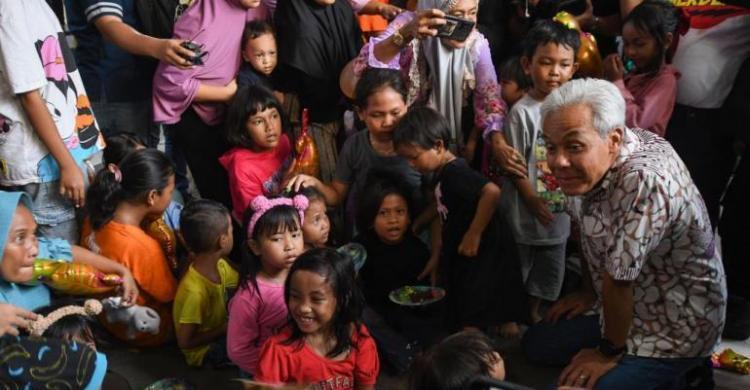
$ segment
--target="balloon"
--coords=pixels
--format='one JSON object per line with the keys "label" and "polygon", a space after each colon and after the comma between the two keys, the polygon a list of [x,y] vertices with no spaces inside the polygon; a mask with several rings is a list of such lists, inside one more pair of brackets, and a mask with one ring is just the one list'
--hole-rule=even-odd
{"label": "balloon", "polygon": [[90,295],[99,294],[110,291],[122,284],[122,279],[119,275],[113,274],[105,274],[91,266],[86,264],[66,262],[61,260],[43,259],[35,259],[33,267],[33,276],[35,281],[41,281],[54,290],[73,295]]}
{"label": "balloon", "polygon": [[581,45],[577,54],[577,60],[579,64],[578,73],[583,76],[598,78],[603,78],[603,62],[594,36],[591,33],[581,32]]}
{"label": "balloon", "polygon": [[559,11],[553,18],[553,20],[564,25],[566,27],[574,30],[581,31],[580,25],[573,15],[565,11]]}
{"label": "balloon", "polygon": [[170,268],[174,271],[177,271],[178,267],[176,248],[176,240],[175,235],[171,228],[166,223],[162,217],[152,221],[147,225],[145,230],[148,235],[156,240],[162,248],[163,251],[169,263]]}
{"label": "balloon", "polygon": [[750,358],[736,352],[731,349],[725,349],[719,356],[719,361],[720,367],[729,370],[745,375],[750,374]]}
{"label": "balloon", "polygon": [[319,158],[316,145],[313,138],[308,130],[308,110],[303,108],[302,116],[301,131],[299,136],[295,143],[295,148],[296,156],[290,169],[291,177],[300,174],[305,174],[311,176],[318,177],[319,173]]}
{"label": "balloon", "polygon": [[554,16],[553,20],[571,29],[579,31],[580,37],[580,47],[577,54],[577,61],[579,65],[578,74],[582,76],[599,78],[603,78],[603,62],[599,52],[595,37],[591,34],[586,32],[582,32],[577,20],[569,12],[561,11]]}

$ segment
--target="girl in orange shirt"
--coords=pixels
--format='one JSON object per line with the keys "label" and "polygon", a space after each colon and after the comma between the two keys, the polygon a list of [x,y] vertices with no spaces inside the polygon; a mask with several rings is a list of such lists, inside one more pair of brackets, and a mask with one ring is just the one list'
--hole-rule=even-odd
{"label": "girl in orange shirt", "polygon": [[177,282],[171,272],[166,258],[158,242],[141,229],[143,221],[161,216],[171,201],[174,188],[174,169],[168,158],[160,151],[153,149],[136,150],[127,155],[118,166],[111,164],[97,174],[87,193],[87,209],[90,220],[83,227],[81,244],[86,247],[126,266],[131,272],[141,291],[136,304],[151,307],[159,313],[161,320],[159,332],[155,335],[140,333],[132,339],[127,338],[125,324],[109,324],[102,315],[102,324],[117,337],[139,346],[149,346],[161,344],[168,338],[172,331],[171,303],[175,297]]}

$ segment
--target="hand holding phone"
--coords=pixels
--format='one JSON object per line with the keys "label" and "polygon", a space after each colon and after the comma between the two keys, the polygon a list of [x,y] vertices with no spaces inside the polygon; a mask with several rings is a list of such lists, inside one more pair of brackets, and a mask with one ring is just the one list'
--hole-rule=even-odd
{"label": "hand holding phone", "polygon": [[181,46],[195,53],[195,55],[191,57],[183,57],[193,65],[204,65],[203,59],[208,53],[207,51],[203,51],[203,45],[196,43],[192,41],[185,41],[181,43]]}
{"label": "hand holding phone", "polygon": [[474,28],[475,22],[465,19],[449,15],[445,16],[446,23],[444,25],[437,27],[437,36],[440,37],[450,39],[458,42],[462,42],[466,40]]}

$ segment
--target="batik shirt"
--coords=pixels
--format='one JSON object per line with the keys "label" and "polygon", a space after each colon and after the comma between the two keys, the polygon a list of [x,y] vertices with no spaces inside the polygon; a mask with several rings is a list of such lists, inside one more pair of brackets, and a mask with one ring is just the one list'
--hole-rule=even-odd
{"label": "batik shirt", "polygon": [[625,131],[620,154],[599,185],[587,194],[569,199],[570,214],[580,225],[582,250],[588,261],[594,287],[601,303],[604,271],[617,281],[633,281],[634,297],[633,321],[627,340],[628,354],[652,358],[672,358],[709,356],[719,340],[724,323],[727,292],[723,267],[705,205],[684,164],[669,143],[651,133],[639,129]]}
{"label": "batik shirt", "polygon": [[38,90],[48,109],[61,139],[76,162],[80,164],[94,152],[103,147],[103,142],[76,64],[56,16],[44,0],[0,1],[0,85],[0,185],[9,186],[58,180],[60,175],[59,166],[37,135],[17,95],[28,92]]}

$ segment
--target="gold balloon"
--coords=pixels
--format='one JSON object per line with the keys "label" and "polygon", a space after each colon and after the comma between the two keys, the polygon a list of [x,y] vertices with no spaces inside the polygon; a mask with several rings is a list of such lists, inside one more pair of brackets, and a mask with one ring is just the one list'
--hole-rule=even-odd
{"label": "gold balloon", "polygon": [[41,259],[35,259],[33,267],[33,275],[34,279],[42,282],[54,290],[73,295],[92,295],[107,292],[122,284],[122,280],[120,276],[115,274],[105,274],[91,266],[86,264],[66,262],[61,260]]}
{"label": "gold balloon", "polygon": [[565,11],[559,11],[553,18],[553,20],[564,25],[565,26],[570,29],[581,31],[580,26],[578,22],[573,15]]}
{"label": "gold balloon", "polygon": [[585,77],[603,78],[603,62],[599,52],[595,37],[591,34],[586,32],[582,32],[580,26],[575,18],[569,12],[561,11],[556,14],[553,20],[560,23],[569,28],[578,31],[580,35],[580,47],[577,54],[577,61],[579,65],[578,74]]}
{"label": "gold balloon", "polygon": [[579,64],[578,74],[586,77],[603,78],[603,62],[594,36],[590,33],[580,32],[581,40],[581,45],[577,54],[577,60]]}
{"label": "gold balloon", "polygon": [[170,227],[166,223],[162,217],[159,218],[148,223],[145,230],[147,234],[158,242],[162,249],[167,259],[172,270],[177,272],[178,268],[176,241],[176,238],[174,233]]}
{"label": "gold balloon", "polygon": [[728,370],[734,371],[741,374],[745,375],[750,374],[750,358],[736,352],[731,349],[725,349],[719,356],[719,362],[721,367]]}
{"label": "gold balloon", "polygon": [[318,177],[319,173],[319,157],[316,145],[314,140],[308,129],[308,112],[305,108],[302,113],[301,131],[299,136],[295,143],[295,148],[296,156],[290,169],[291,177],[295,175],[302,174]]}

